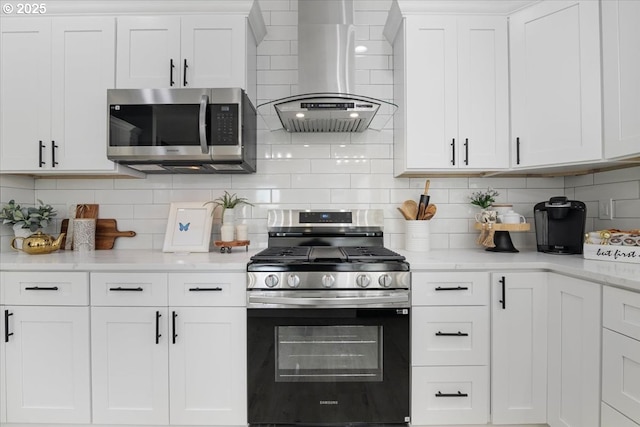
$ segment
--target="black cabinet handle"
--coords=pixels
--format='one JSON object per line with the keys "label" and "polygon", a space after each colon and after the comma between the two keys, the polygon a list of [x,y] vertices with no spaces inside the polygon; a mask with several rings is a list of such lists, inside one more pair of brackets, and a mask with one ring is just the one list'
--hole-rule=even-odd
{"label": "black cabinet handle", "polygon": [[466,166],[467,165],[469,164],[469,147],[468,138],[465,138],[465,144],[464,142],[465,150],[465,158],[464,162]]}
{"label": "black cabinet handle", "polygon": [[188,60],[184,59],[183,70],[183,85],[185,88],[188,84],[187,79],[187,70],[188,68],[187,61]]}
{"label": "black cabinet handle", "polygon": [[7,343],[9,342],[9,337],[13,335],[14,334],[9,332],[9,317],[13,315],[13,313],[10,313],[9,310],[5,310],[4,313],[5,328],[4,335],[4,342]]}
{"label": "black cabinet handle", "polygon": [[220,287],[210,288],[204,288],[196,287],[194,288],[189,288],[188,290],[191,292],[199,292],[216,291],[220,291],[224,290]]}
{"label": "black cabinet handle", "polygon": [[516,139],[516,164],[520,165],[520,139],[518,136]]}
{"label": "black cabinet handle", "polygon": [[171,57],[170,62],[170,86],[174,86],[175,85],[174,76],[174,69],[175,67],[173,59]]}
{"label": "black cabinet handle", "polygon": [[459,391],[456,393],[451,394],[441,393],[439,390],[438,393],[435,394],[436,397],[468,397],[468,394],[466,393],[462,393]]}
{"label": "black cabinet handle", "polygon": [[176,319],[178,315],[177,314],[174,310],[172,313],[172,343],[175,344],[177,336],[178,336],[176,332]]}
{"label": "black cabinet handle", "polygon": [[501,276],[503,277],[499,280],[499,282],[501,285],[502,295],[502,299],[498,301],[501,303],[502,307],[502,309],[506,309],[506,288],[505,290],[506,284],[506,280],[505,276]]}
{"label": "black cabinet handle", "polygon": [[454,287],[441,287],[439,286],[435,288],[435,291],[452,291],[467,290],[470,288],[466,287],[462,287],[460,286]]}
{"label": "black cabinet handle", "polygon": [[123,291],[142,292],[144,288],[140,287],[133,288],[119,287],[115,287],[113,288],[109,288],[109,291]]}
{"label": "black cabinet handle", "polygon": [[55,142],[55,141],[52,140],[52,167],[54,167],[59,164],[58,163],[56,160],[56,153],[58,146]]}
{"label": "black cabinet handle", "polygon": [[55,291],[59,290],[59,287],[58,286],[46,287],[32,286],[34,287],[25,287],[25,290],[44,291]]}
{"label": "black cabinet handle", "polygon": [[155,340],[156,344],[159,344],[159,340],[162,335],[160,334],[159,329],[159,322],[161,315],[159,311],[156,311],[155,326],[156,331],[155,336]]}
{"label": "black cabinet handle", "polygon": [[463,333],[459,331],[455,333],[443,333],[439,331],[434,334],[437,336],[469,336],[469,334],[467,333]]}
{"label": "black cabinet handle", "polygon": [[454,165],[455,165],[455,138],[453,138],[452,141],[452,143],[450,144],[452,148],[452,155],[451,164]]}
{"label": "black cabinet handle", "polygon": [[39,167],[41,167],[45,165],[45,163],[43,160],[43,150],[45,147],[42,141],[40,139],[39,144]]}

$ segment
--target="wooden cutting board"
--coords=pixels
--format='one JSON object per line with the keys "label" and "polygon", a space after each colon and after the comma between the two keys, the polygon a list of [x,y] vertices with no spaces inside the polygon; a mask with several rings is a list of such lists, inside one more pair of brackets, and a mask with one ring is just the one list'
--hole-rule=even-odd
{"label": "wooden cutting board", "polygon": [[[136,232],[132,231],[117,231],[117,221],[114,219],[104,219],[98,218],[96,224],[96,237],[95,250],[102,250],[113,249],[116,237],[132,237],[136,235]],[[69,220],[64,218],[61,225],[61,232],[67,233]],[[66,238],[66,234],[61,245],[63,248]]]}

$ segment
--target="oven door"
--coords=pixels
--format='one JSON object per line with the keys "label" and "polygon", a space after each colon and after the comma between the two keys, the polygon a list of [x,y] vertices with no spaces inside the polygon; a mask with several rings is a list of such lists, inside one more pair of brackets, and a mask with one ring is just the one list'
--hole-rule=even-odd
{"label": "oven door", "polygon": [[250,424],[301,424],[371,423],[402,424],[409,422],[409,381],[410,359],[409,334],[409,308],[248,308],[248,419]]}

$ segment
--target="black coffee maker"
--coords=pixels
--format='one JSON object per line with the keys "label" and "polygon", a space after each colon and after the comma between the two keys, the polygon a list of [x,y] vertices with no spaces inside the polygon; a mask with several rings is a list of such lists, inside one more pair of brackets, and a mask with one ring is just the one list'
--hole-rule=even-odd
{"label": "black coffee maker", "polygon": [[584,202],[569,200],[563,196],[551,197],[548,201],[537,203],[534,207],[534,218],[536,231],[537,251],[554,254],[582,254],[586,217],[586,206]]}

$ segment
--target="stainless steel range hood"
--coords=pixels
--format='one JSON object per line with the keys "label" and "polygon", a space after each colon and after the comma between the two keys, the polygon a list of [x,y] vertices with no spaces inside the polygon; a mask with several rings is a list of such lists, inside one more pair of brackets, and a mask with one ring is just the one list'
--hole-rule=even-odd
{"label": "stainless steel range hood", "polygon": [[284,128],[287,132],[361,132],[369,128],[381,130],[397,108],[394,104],[366,96],[355,94],[355,62],[356,48],[353,0],[298,0],[298,87],[301,94],[257,105],[258,112],[266,120],[268,128],[275,130]]}

